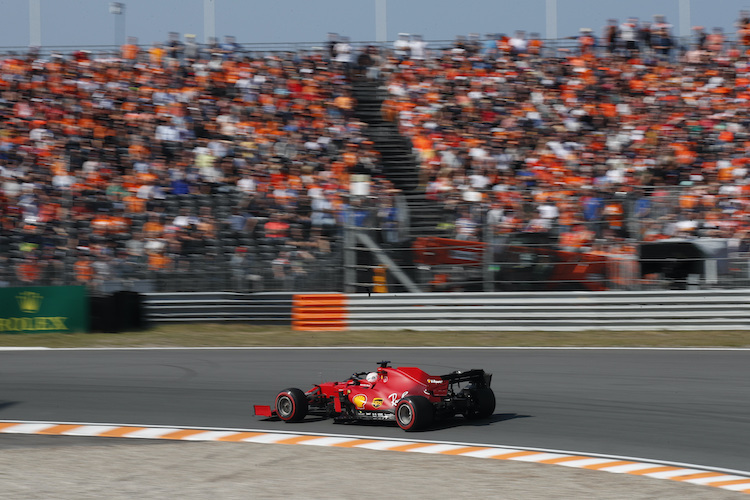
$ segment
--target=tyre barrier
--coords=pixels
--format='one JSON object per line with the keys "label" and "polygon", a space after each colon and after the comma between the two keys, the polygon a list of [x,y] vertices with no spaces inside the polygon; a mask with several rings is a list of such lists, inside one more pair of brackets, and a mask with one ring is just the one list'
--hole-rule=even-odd
{"label": "tyre barrier", "polygon": [[125,291],[120,291],[107,295],[97,295],[89,297],[90,324],[90,332],[117,333],[125,331],[138,331],[147,328],[147,320],[143,304],[143,296],[137,292]]}
{"label": "tyre barrier", "polygon": [[346,319],[348,315],[347,304],[347,296],[343,294],[299,294],[294,296],[292,310],[292,329],[302,331],[340,331],[348,329]]}

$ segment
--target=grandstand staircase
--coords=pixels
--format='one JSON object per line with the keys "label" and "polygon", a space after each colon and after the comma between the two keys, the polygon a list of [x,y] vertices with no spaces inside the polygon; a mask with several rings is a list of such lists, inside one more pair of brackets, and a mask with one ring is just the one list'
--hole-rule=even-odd
{"label": "grandstand staircase", "polygon": [[412,237],[442,235],[439,227],[442,220],[442,206],[426,198],[424,187],[419,185],[419,166],[412,149],[411,141],[400,134],[397,124],[384,120],[381,111],[382,104],[388,93],[382,81],[362,78],[352,82],[352,92],[357,104],[355,110],[356,117],[368,125],[366,135],[374,144],[374,148],[380,153],[384,175],[399,189],[405,194],[410,214],[410,233]]}

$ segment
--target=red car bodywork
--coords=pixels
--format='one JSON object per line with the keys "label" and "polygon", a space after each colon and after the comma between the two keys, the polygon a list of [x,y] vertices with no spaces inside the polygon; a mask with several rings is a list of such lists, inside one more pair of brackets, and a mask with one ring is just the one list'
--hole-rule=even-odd
{"label": "red car bodywork", "polygon": [[[486,417],[494,411],[494,395],[490,389],[491,375],[481,370],[458,371],[439,376],[431,375],[416,367],[390,367],[387,362],[381,362],[376,371],[356,373],[343,382],[327,382],[316,385],[304,393],[296,389],[287,389],[278,394],[274,408],[266,405],[255,405],[255,415],[269,417],[277,417],[287,421],[298,421],[303,418],[294,413],[297,405],[304,405],[302,394],[307,403],[304,413],[332,417],[338,420],[366,420],[397,421],[402,428],[409,430],[397,418],[398,408],[403,401],[417,399],[424,405],[421,411],[431,413],[426,420],[463,414],[467,416]],[[292,407],[287,414],[280,406],[280,397]],[[298,391],[299,401],[289,396],[290,391]],[[429,403],[431,410],[424,410]],[[484,401],[478,403],[480,396]]]}
{"label": "red car bodywork", "polygon": [[363,379],[350,379],[344,382],[330,382],[319,385],[307,392],[315,396],[331,397],[340,401],[339,394],[344,394],[357,410],[381,412],[394,409],[399,400],[409,395],[423,395],[433,403],[437,403],[448,394],[448,381],[439,377],[431,376],[419,368],[413,367],[388,368],[377,369],[377,381],[370,383]]}

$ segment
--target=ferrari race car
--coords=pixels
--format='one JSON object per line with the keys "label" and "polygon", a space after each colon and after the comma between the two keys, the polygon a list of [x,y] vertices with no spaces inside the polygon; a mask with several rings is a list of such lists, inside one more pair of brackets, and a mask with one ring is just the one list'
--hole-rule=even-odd
{"label": "ferrari race car", "polygon": [[405,432],[426,429],[437,419],[451,418],[458,414],[468,419],[479,419],[488,417],[493,414],[496,402],[494,394],[490,386],[492,375],[480,369],[454,372],[438,376],[430,375],[416,367],[391,367],[389,361],[381,361],[376,371],[356,373],[343,382],[326,382],[314,386],[306,392],[296,388],[285,389],[276,396],[274,407],[263,405],[254,405],[255,415],[280,419],[286,422],[300,422],[307,414],[332,418],[338,422],[359,421],[395,421]]}

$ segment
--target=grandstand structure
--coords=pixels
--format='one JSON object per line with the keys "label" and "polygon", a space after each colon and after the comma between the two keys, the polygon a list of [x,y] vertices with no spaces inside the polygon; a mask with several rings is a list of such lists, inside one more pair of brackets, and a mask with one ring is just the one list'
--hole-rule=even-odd
{"label": "grandstand structure", "polygon": [[750,70],[746,40],[687,40],[665,52],[661,46],[601,45],[592,50],[585,32],[580,39],[532,44],[500,37],[423,44],[409,52],[372,44],[272,48],[222,44],[190,47],[184,43],[143,47],[130,42],[117,51],[36,51],[6,54],[0,58],[0,212],[0,286],[84,284],[99,294],[114,291],[484,291],[577,290],[747,287],[750,202],[748,169]]}

